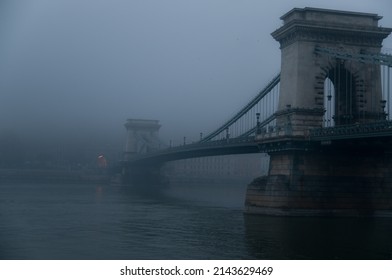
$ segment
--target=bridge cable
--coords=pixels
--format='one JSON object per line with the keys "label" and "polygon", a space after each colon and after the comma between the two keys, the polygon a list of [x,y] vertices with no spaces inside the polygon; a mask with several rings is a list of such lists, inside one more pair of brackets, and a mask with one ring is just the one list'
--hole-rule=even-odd
{"label": "bridge cable", "polygon": [[245,106],[233,117],[217,129],[205,137],[200,141],[201,143],[209,141],[221,133],[243,116],[265,96],[280,82],[280,72],[278,75],[274,77],[266,87],[261,91],[260,91],[258,95]]}

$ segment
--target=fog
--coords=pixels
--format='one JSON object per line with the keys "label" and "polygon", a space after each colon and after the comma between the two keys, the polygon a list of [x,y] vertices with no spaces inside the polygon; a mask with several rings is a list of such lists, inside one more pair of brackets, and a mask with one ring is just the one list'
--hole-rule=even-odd
{"label": "fog", "polygon": [[[311,7],[349,10],[361,12],[376,13],[384,17],[380,22],[381,26],[392,27],[392,3],[388,0],[271,1],[249,0],[243,1],[223,0],[19,0],[0,0],[0,137],[3,152],[20,151],[28,152],[48,150],[60,157],[73,152],[76,156],[83,151],[92,151],[86,157],[98,152],[113,153],[113,158],[121,152],[125,138],[124,124],[127,118],[158,119],[162,125],[160,133],[163,142],[181,144],[185,135],[189,141],[198,139],[200,132],[207,133],[222,123],[252,98],[280,70],[280,55],[279,44],[269,34],[281,25],[280,16],[295,7]],[[385,48],[392,48],[392,37],[384,41]]]}

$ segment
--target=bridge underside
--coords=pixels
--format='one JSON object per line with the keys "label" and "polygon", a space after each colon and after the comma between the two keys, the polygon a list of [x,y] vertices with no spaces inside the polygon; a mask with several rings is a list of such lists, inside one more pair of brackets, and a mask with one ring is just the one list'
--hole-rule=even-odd
{"label": "bridge underside", "polygon": [[247,213],[253,213],[273,215],[309,215],[392,216],[392,137],[373,137],[372,138],[344,139],[323,142],[318,141],[302,150],[281,151],[271,152],[269,176],[259,177],[248,187],[245,205]]}
{"label": "bridge underside", "polygon": [[200,157],[240,154],[256,153],[260,152],[258,143],[252,138],[247,138],[240,141],[237,140],[233,141],[225,140],[215,141],[211,143],[189,145],[178,147],[143,155],[136,155],[122,164],[123,170],[123,181],[128,184],[144,186],[149,185],[163,185],[167,180],[161,174],[160,169],[165,162]]}

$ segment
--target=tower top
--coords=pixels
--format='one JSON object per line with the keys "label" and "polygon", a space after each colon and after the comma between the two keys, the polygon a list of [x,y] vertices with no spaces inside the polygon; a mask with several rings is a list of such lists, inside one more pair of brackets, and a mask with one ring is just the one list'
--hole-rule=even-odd
{"label": "tower top", "polygon": [[158,120],[154,120],[138,119],[128,119],[126,123],[125,124],[126,129],[129,130],[149,130],[158,131],[161,126]]}
{"label": "tower top", "polygon": [[296,41],[311,41],[315,42],[320,41],[333,43],[334,44],[361,45],[365,47],[373,46],[374,47],[381,47],[383,40],[391,33],[392,29],[388,28],[379,27],[378,22],[382,17],[376,14],[334,10],[311,8],[308,7],[304,8],[295,8],[285,14],[281,18],[283,21],[283,25],[271,34],[280,43],[283,48]]}
{"label": "tower top", "polygon": [[378,21],[383,17],[376,14],[345,11],[307,7],[303,8],[295,8],[291,10],[279,18],[284,21],[284,24],[287,24],[292,21],[297,20],[295,21],[301,20],[310,21],[322,23],[326,23],[331,24],[332,21],[335,24],[339,24],[351,26],[359,26],[378,27]]}

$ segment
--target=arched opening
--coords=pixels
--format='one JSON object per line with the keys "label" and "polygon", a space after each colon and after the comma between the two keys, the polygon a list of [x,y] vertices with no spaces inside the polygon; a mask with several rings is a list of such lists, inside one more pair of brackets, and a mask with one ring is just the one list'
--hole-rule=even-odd
{"label": "arched opening", "polygon": [[335,125],[334,119],[335,113],[335,89],[332,81],[327,77],[324,82],[324,107],[325,111],[323,121],[323,126],[326,127],[331,127]]}
{"label": "arched opening", "polygon": [[338,62],[335,68],[332,68],[328,73],[324,85],[324,102],[326,109],[326,113],[325,117],[328,127],[328,119],[330,119],[330,126],[350,124],[354,123],[358,121],[358,113],[356,101],[355,83],[355,79],[351,72],[345,68],[344,62]]}

